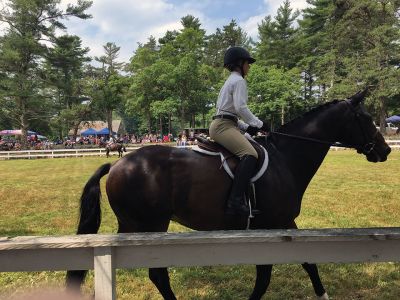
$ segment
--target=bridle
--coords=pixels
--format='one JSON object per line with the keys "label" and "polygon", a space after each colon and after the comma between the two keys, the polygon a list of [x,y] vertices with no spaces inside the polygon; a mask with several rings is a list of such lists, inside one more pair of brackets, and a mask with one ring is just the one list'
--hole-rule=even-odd
{"label": "bridle", "polygon": [[356,149],[358,153],[363,153],[364,155],[368,155],[373,151],[376,144],[376,137],[379,131],[376,131],[372,138],[368,140],[368,138],[360,120],[360,116],[359,112],[355,110],[353,105],[349,100],[345,100],[345,103],[349,106],[350,110],[354,113],[357,123],[364,138],[365,142],[364,144],[349,144],[337,142],[328,141],[317,139],[301,136],[294,135],[275,131],[271,131],[269,134],[282,136],[295,139],[316,143],[331,146]]}

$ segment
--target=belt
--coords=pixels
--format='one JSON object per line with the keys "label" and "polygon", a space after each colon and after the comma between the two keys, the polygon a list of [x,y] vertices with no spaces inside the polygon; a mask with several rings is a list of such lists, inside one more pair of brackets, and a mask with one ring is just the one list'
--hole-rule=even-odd
{"label": "belt", "polygon": [[226,119],[231,120],[235,122],[238,122],[238,118],[234,116],[225,114],[226,115],[216,115],[212,117],[213,120],[218,119]]}

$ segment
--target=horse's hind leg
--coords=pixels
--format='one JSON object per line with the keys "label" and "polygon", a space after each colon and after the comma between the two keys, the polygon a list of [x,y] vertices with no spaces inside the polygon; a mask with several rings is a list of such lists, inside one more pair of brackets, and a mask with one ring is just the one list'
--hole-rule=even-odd
{"label": "horse's hind leg", "polygon": [[316,264],[303,263],[302,266],[309,276],[311,280],[314,290],[319,299],[324,300],[328,300],[329,298],[322,284]]}
{"label": "horse's hind leg", "polygon": [[150,280],[154,283],[164,299],[169,300],[175,300],[176,298],[171,288],[169,278],[168,272],[167,268],[150,268],[149,271],[149,276]]}
{"label": "horse's hind leg", "polygon": [[87,271],[88,270],[70,270],[72,271],[67,271],[66,281],[66,285],[67,291],[78,294],[80,294],[80,288],[85,278]]}
{"label": "horse's hind leg", "polygon": [[255,285],[252,293],[250,297],[249,296],[249,300],[256,300],[261,299],[261,298],[265,293],[269,285],[271,277],[272,265],[257,265],[256,267],[257,275]]}

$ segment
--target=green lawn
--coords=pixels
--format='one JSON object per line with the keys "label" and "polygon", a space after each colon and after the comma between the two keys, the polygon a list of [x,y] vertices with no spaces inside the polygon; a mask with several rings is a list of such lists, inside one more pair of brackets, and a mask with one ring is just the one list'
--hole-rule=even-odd
{"label": "green lawn", "polygon": [[[400,152],[393,152],[386,163],[374,164],[368,162],[354,151],[331,151],[327,157],[308,189],[303,201],[302,212],[297,221],[299,228],[362,227],[400,226]],[[76,158],[0,161],[0,236],[35,235],[55,235],[74,234],[76,227],[78,208],[78,201],[82,188],[96,168],[107,161],[114,159],[98,158]],[[332,299],[399,299],[400,291],[400,264],[394,263],[368,264],[348,264],[344,265],[324,264],[320,266],[320,275]],[[251,292],[254,282],[254,266],[230,266],[228,267],[211,267],[171,268],[170,275],[173,288],[176,292],[178,299],[245,299]],[[272,280],[265,299],[314,299],[314,294],[308,278],[299,265],[280,265],[274,267]],[[4,299],[25,289],[46,286],[62,286],[65,272],[0,273],[0,299]],[[147,277],[147,270],[117,270],[117,299],[162,299]],[[104,180],[102,180],[103,190],[103,221],[100,229],[100,233],[115,233],[118,225],[108,205],[104,191]],[[89,295],[93,290],[93,278],[91,272],[84,288]],[[171,224],[170,229],[174,231],[186,230],[182,226]]]}

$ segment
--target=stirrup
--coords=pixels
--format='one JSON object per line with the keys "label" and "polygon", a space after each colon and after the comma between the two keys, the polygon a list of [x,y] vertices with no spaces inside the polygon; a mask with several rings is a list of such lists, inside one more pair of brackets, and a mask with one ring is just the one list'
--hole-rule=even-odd
{"label": "stirrup", "polygon": [[242,204],[244,205],[239,205],[237,206],[233,205],[226,207],[225,212],[226,215],[234,215],[247,216],[247,218],[250,214],[250,210],[247,205]]}

